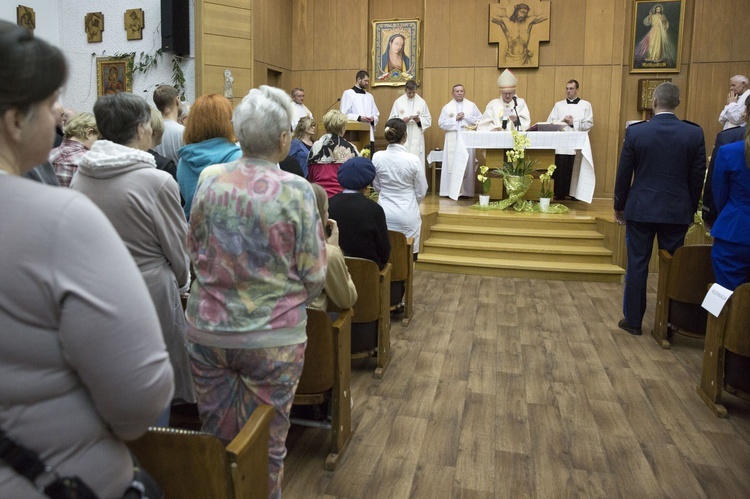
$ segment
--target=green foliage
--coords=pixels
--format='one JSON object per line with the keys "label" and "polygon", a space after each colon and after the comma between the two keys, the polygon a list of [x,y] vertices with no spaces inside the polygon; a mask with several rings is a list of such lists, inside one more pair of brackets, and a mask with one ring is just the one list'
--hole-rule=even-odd
{"label": "green foliage", "polygon": [[[141,52],[136,56],[136,52],[116,53],[112,58],[123,59],[127,59],[127,77],[132,81],[134,73],[147,73],[151,68],[156,68],[163,54],[161,47],[151,54],[145,52]],[[183,62],[183,58],[173,54],[171,57],[172,67],[172,84],[179,91],[181,101],[186,99],[185,88],[185,76],[182,70],[181,63]]]}

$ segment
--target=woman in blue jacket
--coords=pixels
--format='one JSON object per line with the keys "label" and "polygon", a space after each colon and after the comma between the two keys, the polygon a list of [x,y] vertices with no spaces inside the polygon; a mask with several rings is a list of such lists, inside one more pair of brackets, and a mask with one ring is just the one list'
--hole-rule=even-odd
{"label": "woman in blue jacket", "polygon": [[712,182],[716,209],[718,216],[710,234],[715,238],[712,250],[712,261],[717,283],[731,290],[746,282],[750,282],[750,137],[746,130],[744,141],[736,142],[720,147],[717,155]]}
{"label": "woman in blue jacket", "polygon": [[231,162],[241,157],[242,152],[236,141],[232,123],[233,104],[226,97],[216,94],[198,97],[191,109],[190,119],[186,125],[183,137],[185,145],[178,150],[179,160],[177,168],[177,178],[181,193],[185,201],[184,209],[185,215],[189,219],[192,202],[200,174],[207,166]]}

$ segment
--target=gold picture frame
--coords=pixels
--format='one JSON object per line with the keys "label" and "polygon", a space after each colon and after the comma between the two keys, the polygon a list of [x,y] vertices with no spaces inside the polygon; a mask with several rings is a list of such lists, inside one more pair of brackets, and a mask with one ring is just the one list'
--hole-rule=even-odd
{"label": "gold picture frame", "polygon": [[143,36],[143,30],[145,26],[144,11],[140,9],[130,9],[125,11],[124,16],[124,25],[127,35],[127,40],[142,40]]}
{"label": "gold picture frame", "polygon": [[29,30],[33,33],[35,29],[36,23],[35,12],[33,8],[21,5],[17,5],[17,24]]}
{"label": "gold picture frame", "polygon": [[656,87],[665,82],[671,82],[671,78],[664,78],[660,79],[638,79],[638,111],[651,111],[652,109],[653,95]]}
{"label": "gold picture frame", "polygon": [[102,42],[102,33],[105,29],[104,24],[104,17],[102,12],[93,12],[85,14],[84,24],[84,28],[87,35],[87,43],[95,43]]}
{"label": "gold picture frame", "polygon": [[97,96],[110,95],[120,92],[132,92],[132,62],[130,58],[100,57],[96,59],[97,75]]}
{"label": "gold picture frame", "polygon": [[371,86],[404,86],[408,80],[418,81],[420,59],[421,55],[420,42],[420,19],[410,19],[406,20],[383,20],[373,21],[373,37]]}
{"label": "gold picture frame", "polygon": [[630,67],[630,73],[680,73],[684,17],[684,0],[666,0],[656,1],[634,0],[633,9]]}

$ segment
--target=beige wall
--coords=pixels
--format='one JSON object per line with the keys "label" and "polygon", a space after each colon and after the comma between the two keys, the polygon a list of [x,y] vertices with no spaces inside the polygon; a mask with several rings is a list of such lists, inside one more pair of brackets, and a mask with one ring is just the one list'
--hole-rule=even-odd
{"label": "beige wall", "polygon": [[[597,176],[596,197],[611,197],[625,121],[640,117],[636,107],[638,79],[670,77],[682,88],[683,98],[677,115],[703,126],[709,149],[719,128],[717,117],[725,102],[729,77],[737,73],[750,74],[750,42],[739,34],[750,32],[750,11],[745,0],[685,0],[685,10],[681,73],[677,74],[629,74],[632,0],[567,0],[551,2],[550,42],[540,44],[540,68],[513,70],[519,78],[518,95],[527,100],[533,122],[546,120],[554,101],[564,98],[564,82],[573,77],[581,83],[580,96],[593,104],[596,125],[590,133]],[[460,82],[466,86],[467,96],[483,110],[487,102],[498,95],[495,81],[501,70],[497,68],[497,46],[487,44],[489,0],[254,0],[254,84],[267,83],[269,68],[280,73],[281,88],[305,87],[307,104],[317,118],[353,83],[357,69],[371,70],[371,20],[419,18],[423,20],[421,92],[431,109],[436,124],[426,133],[427,149],[442,146],[443,135],[436,125],[441,107],[450,100],[451,85]],[[382,140],[382,124],[403,87],[378,87],[371,89],[382,116],[377,136]]]}

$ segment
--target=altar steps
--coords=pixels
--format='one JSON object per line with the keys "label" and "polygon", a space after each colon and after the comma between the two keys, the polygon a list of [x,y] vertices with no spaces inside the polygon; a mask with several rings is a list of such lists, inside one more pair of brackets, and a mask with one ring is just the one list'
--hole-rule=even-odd
{"label": "altar steps", "polygon": [[612,252],[604,247],[604,236],[595,230],[596,224],[594,217],[581,216],[516,213],[478,212],[477,215],[438,214],[436,223],[430,227],[417,263],[417,269],[451,273],[558,280],[609,282],[621,282],[624,271],[621,267],[612,264]]}

